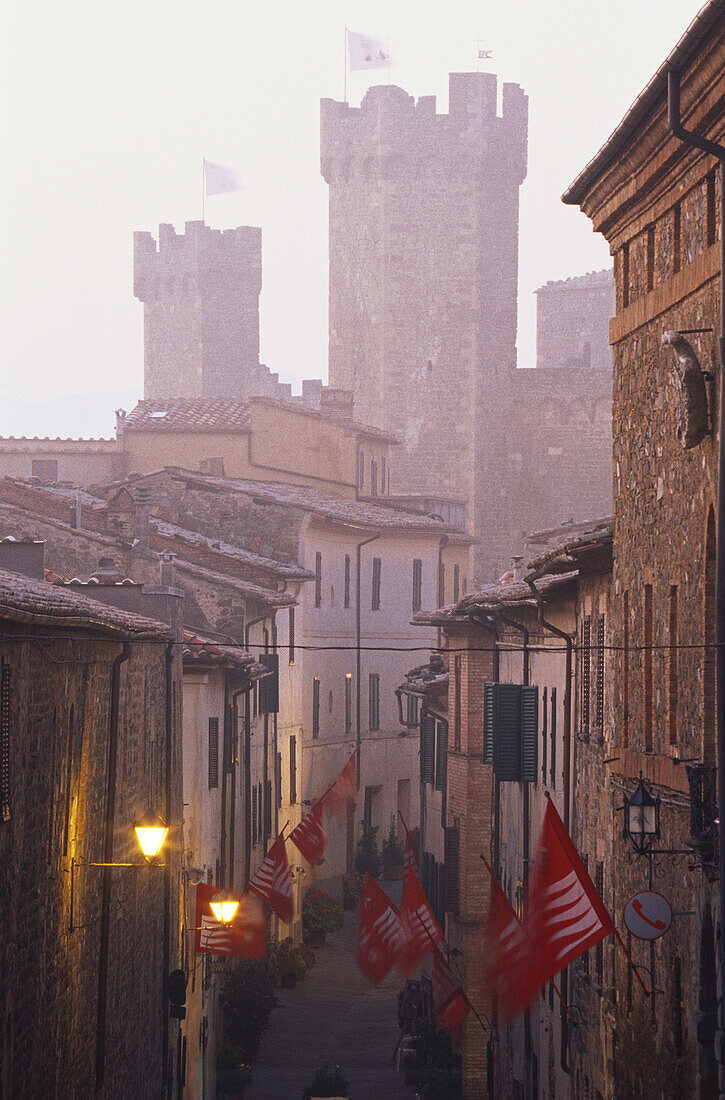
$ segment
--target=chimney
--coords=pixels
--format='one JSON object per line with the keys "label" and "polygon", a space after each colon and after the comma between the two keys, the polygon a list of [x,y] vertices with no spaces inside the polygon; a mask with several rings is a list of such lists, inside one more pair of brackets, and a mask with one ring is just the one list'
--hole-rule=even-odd
{"label": "chimney", "polygon": [[352,391],[324,386],[321,391],[321,411],[329,416],[339,420],[352,421],[354,397]]}
{"label": "chimney", "polygon": [[70,506],[70,525],[72,529],[81,529],[82,525],[82,503],[80,494],[76,494],[72,503]]}
{"label": "chimney", "polygon": [[114,584],[121,581],[122,577],[118,570],[114,559],[108,556],[100,557],[98,568],[92,576],[100,584]]}
{"label": "chimney", "polygon": [[136,509],[135,522],[135,539],[140,546],[148,548],[149,542],[149,527],[151,496],[150,488],[145,483],[140,483],[135,486],[134,496]]}
{"label": "chimney", "polygon": [[174,587],[174,577],[175,573],[173,563],[174,559],[174,555],[167,551],[162,553],[160,561],[160,586]]}
{"label": "chimney", "polygon": [[523,555],[514,555],[512,558],[512,563],[513,579],[514,583],[523,581],[524,576],[523,561]]}

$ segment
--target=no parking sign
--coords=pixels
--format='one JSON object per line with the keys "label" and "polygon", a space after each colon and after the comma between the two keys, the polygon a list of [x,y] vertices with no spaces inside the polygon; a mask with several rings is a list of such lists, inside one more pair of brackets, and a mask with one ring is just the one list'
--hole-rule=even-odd
{"label": "no parking sign", "polygon": [[667,900],[659,893],[652,891],[641,891],[630,897],[625,906],[623,914],[625,926],[632,935],[643,940],[653,940],[662,937],[670,926],[672,919],[672,910]]}

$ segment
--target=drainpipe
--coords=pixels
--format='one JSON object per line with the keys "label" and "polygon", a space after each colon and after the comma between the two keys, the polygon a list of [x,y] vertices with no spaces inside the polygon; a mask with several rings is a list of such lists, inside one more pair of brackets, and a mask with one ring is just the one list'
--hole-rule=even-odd
{"label": "drainpipe", "polygon": [[[232,822],[232,829],[229,850],[229,889],[234,891],[234,852],[236,785],[236,762],[233,758],[234,769],[233,774],[231,805],[230,811]],[[245,704],[249,703],[249,695],[254,685],[251,683],[242,688],[232,691],[231,696],[233,747],[236,746],[239,717],[238,699],[240,695],[245,695]],[[246,802],[245,804],[245,834],[248,830],[248,824],[246,820]],[[247,706],[245,712],[245,733],[246,731],[246,714]],[[244,794],[246,800],[246,787]]]}
{"label": "drainpipe", "polygon": [[[716,685],[718,780],[720,929],[721,961],[722,967],[722,934],[725,918],[725,148],[685,129],[681,124],[680,105],[680,73],[671,69],[668,72],[668,121],[673,135],[684,143],[714,156],[719,161],[720,197],[720,328],[718,343],[720,366],[719,376],[717,528],[716,576]],[[719,997],[718,1025],[721,1048],[725,1035],[725,998]],[[725,1064],[720,1059],[718,1063],[720,1096],[725,1095]]]}
{"label": "drainpipe", "polygon": [[[102,877],[101,919],[99,941],[98,988],[95,1075],[95,1092],[100,1092],[104,1083],[106,1019],[111,894],[114,853],[115,811],[119,718],[120,682],[121,665],[128,661],[131,653],[130,642],[124,641],[121,653],[113,659],[111,671],[111,692],[109,722],[105,830]],[[166,1053],[164,1048],[163,1067],[164,1081],[166,1073]]]}
{"label": "drainpipe", "polygon": [[359,790],[361,771],[361,702],[361,551],[363,547],[379,539],[381,534],[376,534],[356,544],[356,551],[356,715],[357,785]]}
{"label": "drainpipe", "polygon": [[[524,782],[522,794],[523,804],[523,889],[526,896],[528,885],[530,862],[530,787],[528,782]],[[522,624],[498,612],[498,618],[505,624],[521,633],[523,645],[523,685],[528,686],[530,682],[530,654],[529,650],[530,634],[528,629]],[[530,1062],[532,1053],[531,1032],[531,1012],[527,1006],[524,1016],[524,1051],[526,1058]]]}
{"label": "drainpipe", "polygon": [[[564,792],[564,826],[570,832],[571,738],[573,647],[573,641],[570,634],[546,620],[544,616],[544,601],[531,576],[524,579],[534,595],[538,609],[538,623],[554,635],[563,639],[566,645],[563,746],[564,764],[563,772]],[[568,1057],[568,1016],[565,1007],[568,997],[568,967],[562,971],[561,984],[562,1002],[560,1006],[561,1045],[560,1058],[562,1068],[566,1073],[570,1072]]]}
{"label": "drainpipe", "polygon": [[[173,664],[175,643],[167,643],[165,659],[165,823],[170,829],[172,825],[172,788],[171,781],[173,738]],[[171,926],[171,848],[167,844],[164,865],[164,918],[163,941],[163,965],[162,974],[164,983],[171,970],[170,956]],[[164,1077],[167,1087],[167,1098],[171,1100],[172,1077],[168,1072],[169,1010],[164,988],[162,997]]]}
{"label": "drainpipe", "polygon": [[[501,875],[500,860],[500,783],[494,771],[493,778],[493,818],[492,841],[492,866],[496,877],[500,880]],[[492,672],[493,682],[499,682],[500,676],[500,656],[497,644],[500,636],[497,622],[493,617],[483,614],[471,613],[469,617],[471,621],[488,630],[493,636],[493,667]]]}
{"label": "drainpipe", "polygon": [[[246,694],[245,705],[244,753],[244,778],[243,776],[245,807],[245,886],[251,876],[251,761],[251,712],[252,706],[251,691]],[[265,620],[269,615],[269,610],[261,615],[245,623],[244,634],[244,651],[249,652],[250,636],[250,631],[252,627]],[[221,794],[224,795],[224,787]]]}

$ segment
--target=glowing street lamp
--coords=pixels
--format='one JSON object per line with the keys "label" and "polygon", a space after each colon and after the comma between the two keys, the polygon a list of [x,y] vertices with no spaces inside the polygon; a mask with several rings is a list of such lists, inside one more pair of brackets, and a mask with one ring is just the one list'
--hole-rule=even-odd
{"label": "glowing street lamp", "polygon": [[220,891],[212,897],[209,904],[214,915],[219,924],[223,926],[229,926],[232,922],[239,906],[239,901],[230,894]]}
{"label": "glowing street lamp", "polygon": [[149,812],[139,826],[135,826],[135,831],[142,854],[150,864],[159,853],[167,837],[169,830],[159,818]]}
{"label": "glowing street lamp", "polygon": [[632,795],[624,800],[624,835],[629,838],[638,854],[644,855],[651,851],[655,841],[660,840],[660,798],[651,796],[640,773],[639,782]]}

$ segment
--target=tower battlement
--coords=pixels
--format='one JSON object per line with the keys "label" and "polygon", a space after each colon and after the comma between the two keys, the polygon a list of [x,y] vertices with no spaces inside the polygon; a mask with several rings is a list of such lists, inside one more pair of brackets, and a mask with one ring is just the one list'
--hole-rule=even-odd
{"label": "tower battlement", "polygon": [[221,272],[233,273],[257,288],[257,293],[261,293],[262,271],[262,231],[259,227],[243,226],[228,230],[215,230],[198,220],[185,223],[185,232],[179,235],[171,224],[159,224],[158,243],[150,232],[135,232],[133,236],[134,276],[134,295],[142,301],[161,288],[153,286],[154,279],[166,279],[204,273]]}

